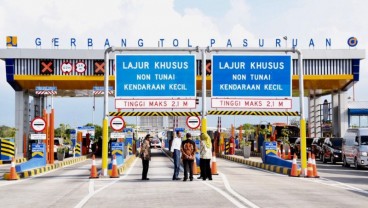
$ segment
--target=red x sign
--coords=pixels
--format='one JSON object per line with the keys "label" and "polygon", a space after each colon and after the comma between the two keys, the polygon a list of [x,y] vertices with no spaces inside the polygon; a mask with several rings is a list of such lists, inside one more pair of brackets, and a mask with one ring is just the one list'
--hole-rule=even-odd
{"label": "red x sign", "polygon": [[53,74],[53,62],[49,60],[43,60],[45,61],[41,61],[40,64],[40,74]]}
{"label": "red x sign", "polygon": [[96,61],[95,63],[94,61],[94,73],[97,74],[104,74],[105,70],[104,71],[105,63],[103,62]]}
{"label": "red x sign", "polygon": [[210,61],[206,63],[206,74],[211,74],[211,61]]}

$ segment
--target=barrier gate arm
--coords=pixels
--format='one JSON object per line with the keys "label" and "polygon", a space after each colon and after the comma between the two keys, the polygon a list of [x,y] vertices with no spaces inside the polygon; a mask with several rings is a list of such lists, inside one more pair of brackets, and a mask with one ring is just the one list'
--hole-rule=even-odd
{"label": "barrier gate arm", "polygon": [[277,48],[270,49],[258,48],[229,48],[213,47],[215,48],[208,47],[207,51],[210,52],[256,52],[260,53],[265,52],[263,53],[271,52],[282,53],[280,52],[288,53],[286,52],[296,53],[298,56],[299,79],[300,111],[300,127],[301,149],[301,160],[302,174],[306,174],[307,163],[306,156],[306,124],[304,112],[304,76],[302,52],[294,47],[292,48],[279,49]]}
{"label": "barrier gate arm", "polygon": [[134,48],[116,47],[112,46],[112,47],[107,48],[104,53],[104,60],[105,64],[104,69],[105,70],[104,75],[104,100],[103,127],[102,131],[103,129],[102,137],[103,135],[102,150],[102,176],[107,176],[108,142],[108,118],[109,114],[108,109],[108,88],[109,82],[108,84],[109,78],[108,80],[109,74],[109,54],[113,52],[126,52],[130,51],[139,52],[156,52],[160,51],[167,52],[190,52],[188,53],[195,52],[199,53],[199,47],[175,48],[154,48],[150,47],[144,48]]}

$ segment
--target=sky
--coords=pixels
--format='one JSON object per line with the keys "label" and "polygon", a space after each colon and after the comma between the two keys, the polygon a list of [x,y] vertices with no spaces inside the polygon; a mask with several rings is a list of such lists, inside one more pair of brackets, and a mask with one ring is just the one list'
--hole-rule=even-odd
{"label": "sky", "polygon": [[[265,39],[265,47],[274,47],[275,38],[288,37],[288,43],[282,42],[282,47],[290,46],[293,38],[298,38],[298,48],[309,49],[309,40],[313,38],[315,45],[314,49],[326,49],[324,42],[327,37],[332,39],[331,49],[350,49],[346,43],[348,38],[353,36],[359,39],[358,45],[350,50],[361,49],[367,49],[368,33],[368,25],[366,21],[366,9],[368,5],[368,1],[354,0],[286,0],[280,1],[258,0],[114,0],[108,1],[54,0],[0,0],[0,48],[6,48],[5,37],[9,35],[18,36],[18,48],[36,48],[34,41],[38,37],[42,39],[42,48],[48,49],[52,48],[51,39],[57,36],[60,40],[59,48],[70,49],[69,39],[74,37],[77,41],[77,49],[87,49],[87,39],[92,37],[94,44],[93,49],[103,49],[106,37],[110,40],[110,45],[119,45],[122,38],[127,38],[128,46],[135,47],[138,39],[143,39],[146,47],[156,47],[159,39],[165,38],[164,47],[170,47],[173,39],[179,39],[179,45],[184,47],[189,38],[193,46],[209,46],[211,38],[217,40],[214,46],[225,47],[228,39],[231,39],[233,47],[242,47],[242,39],[248,39],[249,47],[257,47],[259,37]],[[96,112],[92,111],[93,98],[55,98],[56,125],[63,123],[78,126],[88,123],[102,123],[103,105],[103,99],[96,99]],[[0,61],[0,125],[14,126],[15,120],[15,102],[14,91],[6,81],[4,61]],[[291,118],[281,117],[268,117],[222,116],[222,126],[238,125],[242,123],[258,123],[266,121],[275,122],[285,122]],[[355,86],[354,97],[356,101],[368,101],[367,95],[364,91],[368,86],[368,79],[367,60],[361,61],[360,80]],[[217,126],[217,117],[209,117],[208,126]],[[293,102],[293,111],[300,111],[297,97]],[[135,123],[136,118],[126,118],[128,123]],[[115,111],[111,107],[108,111]],[[352,91],[347,92],[352,96]]]}

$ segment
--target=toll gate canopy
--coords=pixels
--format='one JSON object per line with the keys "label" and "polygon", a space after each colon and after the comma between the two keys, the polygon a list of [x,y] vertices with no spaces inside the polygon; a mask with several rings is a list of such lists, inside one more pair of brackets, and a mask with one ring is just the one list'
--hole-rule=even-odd
{"label": "toll gate canopy", "polygon": [[[34,97],[34,104],[42,109],[44,95],[56,94],[53,96],[83,97],[99,95],[97,87],[102,87],[104,78],[104,50],[64,49],[31,49],[9,48],[0,50],[0,58],[6,63],[6,79],[15,91],[17,109],[24,109],[16,112],[16,128],[20,130],[16,136],[16,141],[21,144],[24,136],[30,132],[29,117],[41,116],[41,111],[35,111],[33,115],[29,115],[29,106],[24,104],[29,102],[29,96]],[[365,58],[365,50],[335,50],[331,49],[323,50],[301,50],[303,57],[304,87],[305,96],[309,97],[309,126],[323,126],[318,119],[317,104],[321,103],[320,96],[331,95],[334,101],[330,109],[341,108],[346,100],[345,93],[359,80],[361,60]],[[347,127],[347,112],[342,108],[339,112],[331,116],[334,127],[335,135],[340,135]],[[291,62],[292,80],[292,96],[299,96],[299,72],[297,55],[289,54],[292,58]],[[201,96],[202,86],[202,66],[201,54],[194,54],[196,64],[195,77],[197,97]],[[115,53],[110,56],[108,72],[110,91],[115,90]],[[211,92],[211,58],[213,54],[208,53],[206,63],[206,90]],[[316,136],[320,133],[317,127],[310,132]],[[44,88],[36,90],[40,86],[46,87],[51,86],[56,88]],[[148,52],[128,52],[132,54],[140,54]],[[18,154],[23,151],[19,144]],[[237,113],[241,116],[246,114]],[[241,54],[250,54],[246,52]],[[159,54],[164,52],[156,52]]]}

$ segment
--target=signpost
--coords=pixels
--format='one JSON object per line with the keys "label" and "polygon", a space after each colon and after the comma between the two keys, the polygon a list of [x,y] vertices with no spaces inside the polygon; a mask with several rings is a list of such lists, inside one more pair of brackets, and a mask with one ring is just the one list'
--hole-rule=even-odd
{"label": "signpost", "polygon": [[63,62],[61,65],[61,69],[63,73],[67,74],[72,72],[73,70],[73,65],[69,62]]}
{"label": "signpost", "polygon": [[31,134],[30,137],[31,135],[30,139],[33,140],[45,140],[46,138],[46,134]]}
{"label": "signpost", "polygon": [[35,94],[42,95],[53,95],[57,94],[57,87],[55,86],[36,86],[35,90]]}
{"label": "signpost", "polygon": [[117,139],[118,138],[123,139],[125,137],[125,133],[121,132],[111,132],[110,134],[110,138],[116,138]]}
{"label": "signpost", "polygon": [[257,109],[291,109],[292,107],[292,99],[268,99],[248,98],[212,98],[211,101],[211,107],[214,108],[238,108]]}
{"label": "signpost", "polygon": [[110,124],[111,128],[115,131],[120,131],[124,128],[125,124],[125,122],[123,118],[121,117],[115,117],[111,119]]}
{"label": "signpost", "polygon": [[191,117],[187,117],[186,123],[189,128],[193,129],[197,129],[200,125],[200,119],[201,121],[200,117],[196,116],[189,116]]}
{"label": "signpost", "polygon": [[75,65],[75,71],[79,73],[84,73],[86,70],[86,64],[83,62],[77,62]]}
{"label": "signpost", "polygon": [[212,97],[290,97],[292,93],[292,88],[291,81],[292,77],[291,66],[291,56],[289,55],[258,56],[252,55],[213,55],[212,60]]}
{"label": "signpost", "polygon": [[118,109],[150,109],[154,108],[163,109],[195,109],[196,107],[196,100],[194,99],[153,99],[155,100],[147,99],[136,99],[132,100],[122,99],[116,99],[115,102],[115,108]]}
{"label": "signpost", "polygon": [[[95,95],[99,95],[99,94],[103,95],[104,93],[104,87],[102,86],[94,86],[93,89],[93,94]],[[113,87],[111,86],[109,86],[108,94],[111,95],[115,94],[114,93]]]}
{"label": "signpost", "polygon": [[45,127],[46,127],[46,123],[45,120],[39,117],[34,118],[31,122],[31,128],[36,132],[40,132],[44,131]]}
{"label": "signpost", "polygon": [[115,92],[116,102],[116,108],[125,109],[143,108],[162,109],[195,108],[196,104],[195,100],[196,94],[196,68],[195,55],[138,55],[118,54],[116,57],[116,75],[115,84],[116,88]]}

